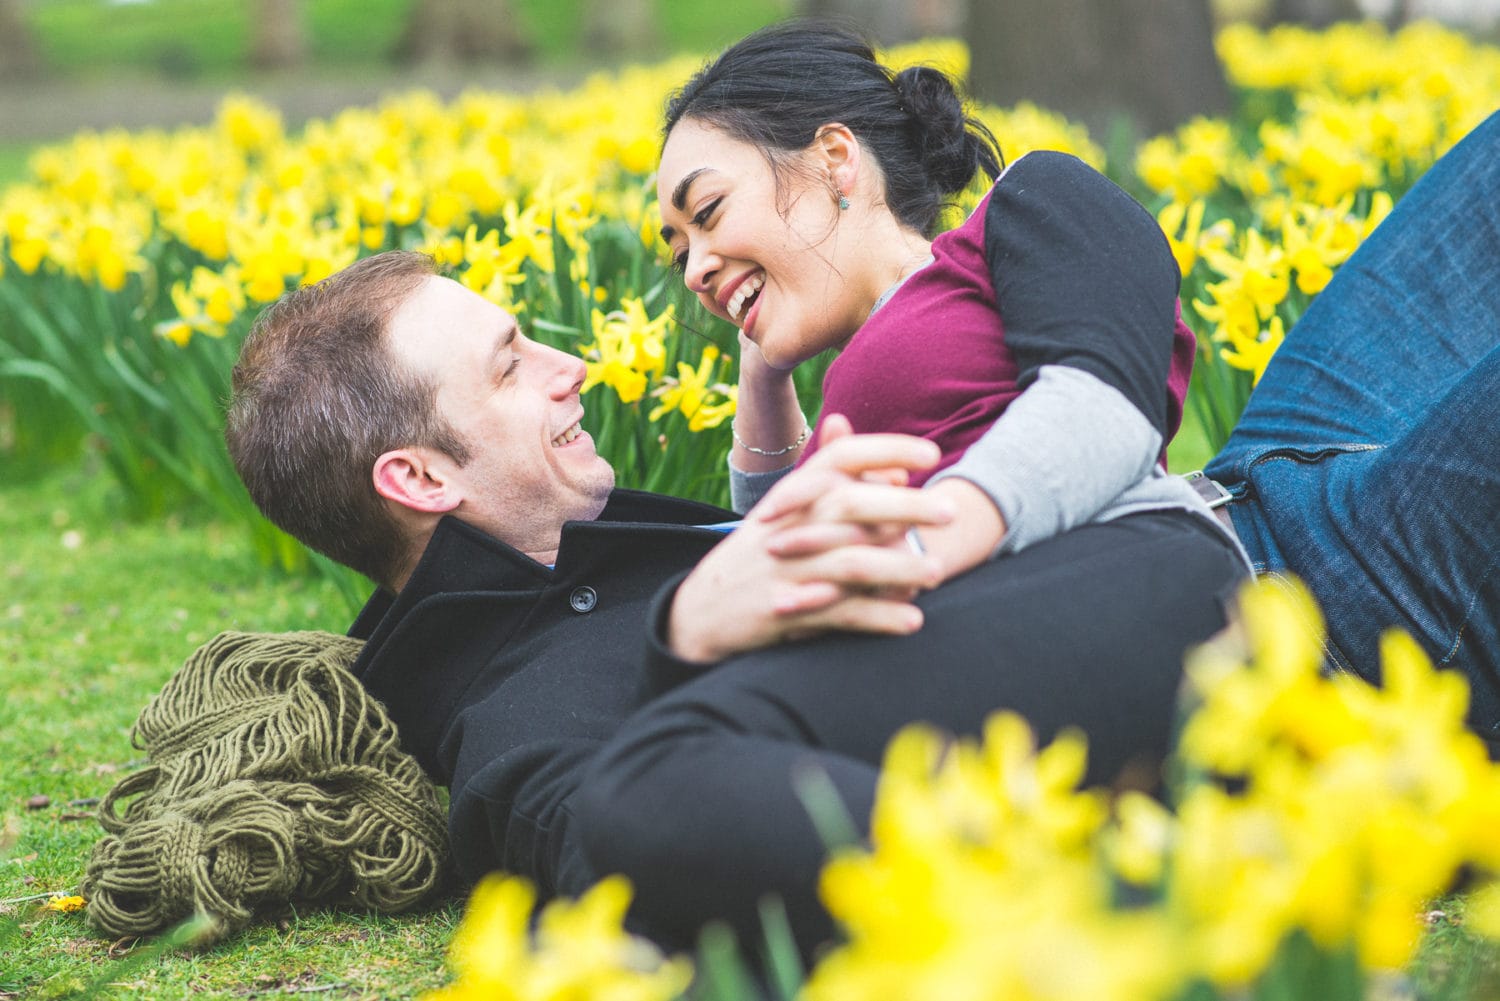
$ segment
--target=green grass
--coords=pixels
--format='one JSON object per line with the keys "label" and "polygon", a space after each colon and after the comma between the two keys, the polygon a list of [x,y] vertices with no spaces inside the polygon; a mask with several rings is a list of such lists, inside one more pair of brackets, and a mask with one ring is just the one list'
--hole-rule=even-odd
{"label": "green grass", "polygon": [[[222,630],[345,629],[339,597],[323,584],[278,577],[257,566],[238,529],[174,519],[142,524],[119,523],[111,512],[117,502],[103,477],[82,463],[32,477],[0,465],[0,677],[0,826],[11,829],[15,843],[0,853],[0,902],[75,887],[100,830],[83,801],[98,797],[140,762],[127,734],[139,710],[194,648]],[[42,914],[33,900],[0,904],[0,915],[22,922],[15,942],[0,944],[0,996],[60,997],[95,981],[119,983],[104,996],[158,999],[233,996],[337,985],[326,997],[407,998],[442,981],[442,953],[456,920],[456,906],[396,918],[316,909],[258,925],[201,953],[170,953],[134,963],[110,954],[111,943],[93,936],[79,915]],[[50,805],[32,810],[26,804],[33,796],[48,796]]]}
{"label": "green grass", "polygon": [[23,178],[26,172],[27,162],[35,147],[33,143],[0,142],[0,189]]}
{"label": "green grass", "polygon": [[[48,0],[30,5],[28,17],[45,60],[53,71],[69,76],[106,76],[123,71],[170,76],[224,78],[244,71],[249,46],[250,0],[154,0],[125,4],[108,4],[100,0]],[[381,66],[403,30],[413,0],[304,0],[304,16],[312,60],[323,66],[350,68]],[[686,0],[665,0],[658,4],[664,45],[671,50],[710,51],[753,29],[785,15],[790,10],[786,0],[757,0],[729,5],[714,5]],[[580,60],[577,41],[585,0],[512,0],[515,14],[535,43],[541,60],[568,64]]]}
{"label": "green grass", "polygon": [[[200,952],[157,951],[148,946],[118,947],[90,933],[81,916],[43,913],[31,897],[74,888],[100,830],[81,801],[99,796],[140,762],[127,734],[137,713],[191,650],[224,628],[271,630],[345,627],[337,595],[323,585],[271,575],[257,566],[238,532],[222,525],[172,519],[147,523],[120,523],[112,489],[87,461],[30,475],[11,464],[0,468],[0,660],[0,985],[0,998],[62,999],[93,985],[109,998],[192,999],[310,993],[333,998],[406,999],[443,982],[442,955],[458,919],[458,903],[398,918],[335,910],[288,911]],[[1500,997],[1500,953],[1465,933],[1461,903],[1448,901],[1431,915],[1425,944],[1402,997],[1449,1000]],[[28,799],[48,796],[48,806],[30,810]]]}
{"label": "green grass", "polygon": [[[50,0],[33,6],[29,19],[48,65],[66,75],[103,75],[123,68],[172,76],[225,76],[244,69],[249,47],[250,7],[246,0],[156,0],[127,4],[105,4],[98,0]],[[303,9],[312,59],[334,65],[381,61],[398,36],[411,0],[308,0]]]}
{"label": "green grass", "polygon": [[1192,408],[1187,407],[1181,426],[1168,448],[1168,468],[1175,473],[1184,473],[1202,469],[1213,456],[1214,452],[1206,431]]}

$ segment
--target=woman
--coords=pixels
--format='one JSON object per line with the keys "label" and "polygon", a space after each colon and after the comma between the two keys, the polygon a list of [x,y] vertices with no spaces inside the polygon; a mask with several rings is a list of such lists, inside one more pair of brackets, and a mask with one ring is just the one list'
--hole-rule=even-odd
{"label": "woman", "polygon": [[[859,40],[834,30],[798,25],[770,28],[739,43],[690,82],[672,106],[659,176],[664,233],[688,284],[712,310],[740,326],[744,355],[734,462],[743,469],[786,469],[812,442],[791,387],[790,370],[822,350],[843,349],[829,377],[829,399],[862,431],[901,430],[932,438],[944,455],[929,489],[950,494],[959,526],[924,530],[920,540],[952,580],[917,599],[928,622],[917,636],[856,638],[860,656],[827,658],[819,637],[718,662],[673,642],[670,595],[651,631],[657,677],[689,680],[656,694],[595,760],[575,810],[592,870],[627,873],[637,885],[637,920],[666,941],[688,941],[706,918],[725,917],[752,933],[761,896],[781,895],[801,944],[811,948],[830,930],[813,891],[825,849],[797,794],[795,775],[821,774],[860,830],[866,830],[883,748],[900,727],[918,719],[970,735],[998,708],[1019,711],[1047,738],[1069,725],[1088,733],[1093,782],[1157,763],[1168,744],[1184,650],[1223,626],[1225,603],[1248,570],[1237,546],[1189,486],[1161,470],[1160,454],[1180,415],[1192,339],[1176,325],[1177,271],[1164,237],[1147,212],[1095,172],[1069,157],[1027,156],[1005,173],[974,220],[955,235],[929,240],[939,206],[982,168],[998,172],[992,140],[967,120],[950,81],[929,69],[891,77]],[[787,552],[838,546],[850,538],[821,530],[788,533]]]}
{"label": "woman", "polygon": [[[1500,358],[1500,121],[1492,116],[1441,163],[1344,267],[1334,292],[1320,295],[1279,351],[1226,448],[1207,469],[1234,497],[1227,511],[1257,571],[1294,574],[1308,583],[1327,615],[1329,665],[1377,681],[1380,632],[1396,625],[1415,636],[1437,663],[1464,671],[1472,692],[1470,722],[1476,731],[1500,748],[1500,542],[1494,408]],[[1126,323],[1134,271],[1119,256],[1157,252],[1143,212],[1103,232],[1103,180],[1089,187],[1086,168],[1072,167],[1080,187],[1066,191],[1057,178],[1070,167],[1031,155],[1000,180],[987,203],[991,218],[985,235],[1007,341],[1024,360],[1021,338],[1040,328],[1103,331],[1096,353],[1054,359],[1121,389],[1146,414],[1156,369],[1138,369],[1135,396],[1126,369],[1134,347],[1157,335]],[[1002,553],[1029,543],[1039,504],[1094,486],[1105,496],[1131,474],[1109,475],[1102,454],[1058,470],[1058,439],[1083,450],[1091,441],[1119,460],[1132,422],[1128,408],[1094,411],[1109,395],[1086,383],[1070,399],[1036,394],[1059,369],[1042,366],[1036,382],[975,446],[956,440],[949,474],[979,487],[1000,516],[997,523],[976,491],[952,484],[967,517],[933,543],[955,572],[973,564],[997,540]],[[730,461],[743,496],[752,497],[799,448],[747,448],[745,442],[782,442],[799,417],[789,396],[752,342],[743,351],[741,432]],[[691,82],[670,111],[663,168],[675,167],[702,127],[754,141],[741,82],[722,62]],[[826,410],[846,411],[909,390],[924,398],[934,377],[895,363],[867,329],[881,320],[878,313],[851,343],[869,357],[863,366],[834,361]],[[699,291],[714,282],[709,234],[699,241],[696,271],[691,240],[674,230],[689,286]],[[1031,219],[1007,190],[1031,164],[1031,195],[1049,185],[1055,196],[1034,199],[1046,220]],[[954,383],[938,412],[957,413],[994,385],[993,379]],[[773,116],[778,157],[796,148],[795,116]],[[1087,504],[1041,520],[1042,536],[1086,518],[1097,497]],[[941,315],[919,301],[891,345]],[[769,345],[782,362],[798,356],[770,328],[749,338]],[[924,128],[956,137],[951,105]],[[1179,403],[1185,364],[1171,368],[1169,403]],[[937,156],[931,184],[959,185],[963,171],[944,174]],[[871,265],[909,250],[877,243]],[[803,32],[788,28],[765,36],[768,44],[783,45]],[[1069,421],[1082,413],[1099,418],[1069,437]],[[884,429],[927,433],[924,427],[885,422]],[[1006,433],[1036,408],[1025,434]],[[740,68],[759,50],[750,39]],[[833,331],[820,346],[842,345]],[[863,103],[847,113],[869,116]]]}
{"label": "woman", "polygon": [[795,366],[828,349],[840,351],[825,379],[824,412],[847,415],[857,432],[898,431],[930,438],[944,450],[932,488],[948,494],[965,516],[949,532],[925,532],[922,541],[954,576],[996,552],[1013,552],[1074,526],[1151,510],[1188,512],[1216,526],[1196,492],[1161,468],[1162,449],[1179,424],[1195,344],[1177,309],[1178,271],[1153,218],[1110,181],[1070,156],[1037,152],[1011,165],[965,224],[934,242],[929,238],[944,200],[969,186],[979,169],[998,175],[998,153],[987,130],[967,117],[950,80],[932,69],[912,68],[892,77],[858,39],[831,28],[791,23],[750,35],[687,84],[670,106],[658,183],[665,236],[687,285],[709,309],[741,329],[741,383],[731,462],[738,510],[746,510],[778,475],[814,449],[789,376]]}

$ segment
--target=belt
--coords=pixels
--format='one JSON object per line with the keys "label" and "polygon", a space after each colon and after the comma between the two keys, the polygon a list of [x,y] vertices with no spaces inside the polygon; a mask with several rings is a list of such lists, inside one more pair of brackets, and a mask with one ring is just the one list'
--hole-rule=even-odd
{"label": "belt", "polygon": [[1231,535],[1237,537],[1228,507],[1235,499],[1228,489],[1217,481],[1209,478],[1200,470],[1184,475],[1185,479],[1205,501],[1215,516]]}
{"label": "belt", "polygon": [[1224,504],[1211,509],[1214,515],[1231,535],[1237,538],[1237,534],[1231,517],[1229,512],[1228,505]]}

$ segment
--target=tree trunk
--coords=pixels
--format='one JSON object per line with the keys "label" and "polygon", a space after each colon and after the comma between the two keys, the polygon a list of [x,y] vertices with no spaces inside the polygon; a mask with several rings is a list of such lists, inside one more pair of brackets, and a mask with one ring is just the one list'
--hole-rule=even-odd
{"label": "tree trunk", "polygon": [[251,8],[253,21],[250,60],[253,66],[263,69],[281,69],[299,66],[305,61],[307,50],[306,35],[302,24],[300,0],[255,0]]}
{"label": "tree trunk", "polygon": [[587,0],[583,12],[583,45],[590,52],[624,58],[658,54],[662,47],[662,38],[655,0]]}
{"label": "tree trunk", "polygon": [[392,54],[398,61],[414,63],[472,62],[489,61],[515,62],[527,60],[534,50],[509,0],[417,0],[413,4],[402,36]]}
{"label": "tree trunk", "polygon": [[1207,0],[972,0],[965,35],[971,51],[970,88],[976,98],[1005,106],[1028,100],[1082,122],[1098,133],[1115,127],[1123,115],[1138,131],[1149,134],[1167,130],[1197,114],[1221,114],[1229,109],[1228,88],[1213,48],[1211,14]]}
{"label": "tree trunk", "polygon": [[958,34],[962,28],[965,0],[800,0],[793,5],[797,15],[836,21],[856,28],[881,45],[889,46],[927,37]]}
{"label": "tree trunk", "polygon": [[20,0],[0,0],[0,79],[19,80],[37,75],[41,69],[41,62],[29,28],[23,17]]}
{"label": "tree trunk", "polygon": [[[1271,12],[1272,23],[1296,23],[1315,28],[1325,28],[1338,21],[1362,19],[1363,15],[1356,0],[1274,0]],[[1399,9],[1406,5],[1398,1],[1394,6]]]}

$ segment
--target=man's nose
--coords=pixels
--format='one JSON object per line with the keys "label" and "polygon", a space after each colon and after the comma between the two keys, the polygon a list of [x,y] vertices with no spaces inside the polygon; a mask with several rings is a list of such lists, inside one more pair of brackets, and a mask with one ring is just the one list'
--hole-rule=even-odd
{"label": "man's nose", "polygon": [[578,394],[587,375],[587,367],[585,361],[576,355],[562,351],[556,351],[558,365],[556,374],[552,381],[553,395],[560,399]]}

